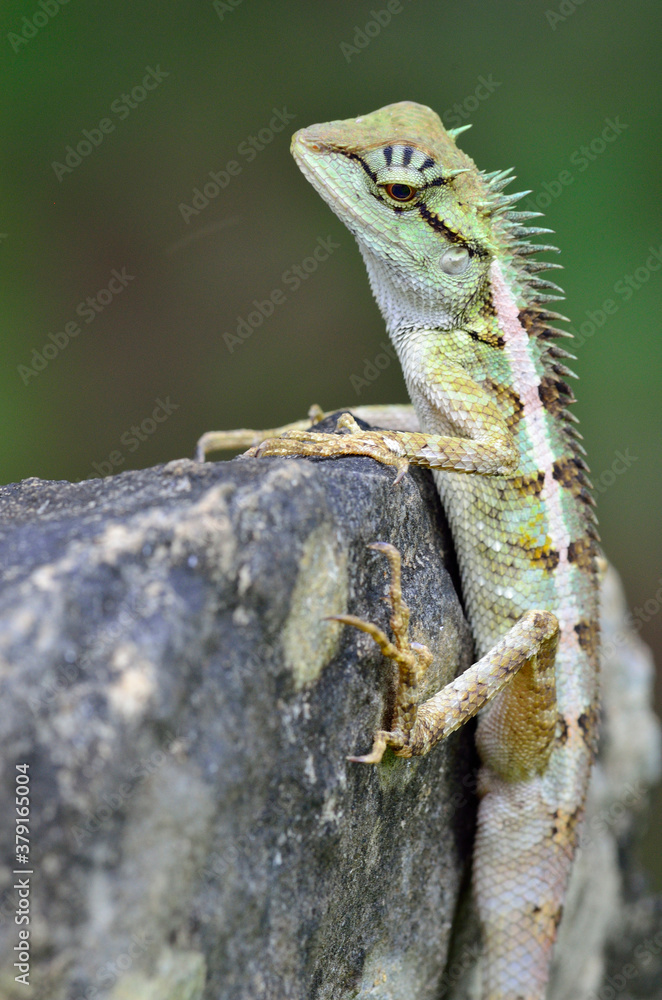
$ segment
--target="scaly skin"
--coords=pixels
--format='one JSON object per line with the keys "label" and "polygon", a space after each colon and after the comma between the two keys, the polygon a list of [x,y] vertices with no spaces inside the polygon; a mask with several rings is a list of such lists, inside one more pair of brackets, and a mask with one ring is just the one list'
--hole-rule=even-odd
{"label": "scaly skin", "polygon": [[541,248],[527,241],[542,231],[523,225],[534,214],[511,211],[519,195],[503,196],[509,171],[486,175],[455,144],[458,131],[446,131],[437,115],[424,106],[402,102],[356,119],[313,126],[294,135],[292,151],[303,173],[357,239],[375,295],[403,369],[421,430],[364,432],[348,417],[343,435],[323,435],[296,428],[253,449],[253,454],[366,454],[405,470],[408,461],[432,468],[454,537],[466,606],[480,661],[418,709],[413,693],[430,653],[408,643],[406,621],[398,611],[397,554],[384,548],[394,571],[394,643],[367,622],[343,619],[371,633],[386,654],[399,662],[401,683],[392,730],[376,734],[372,753],[358,759],[377,762],[388,744],[402,756],[424,753],[480,709],[477,741],[482,763],[473,881],[483,936],[482,995],[489,1000],[541,1000],[545,995],[551,955],[576,843],[595,745],[598,650],[596,529],[583,454],[567,404],[573,401],[562,360],[569,356],[554,341],[565,334],[548,325],[561,317],[546,308],[557,287],[534,276],[546,266],[529,259]]}

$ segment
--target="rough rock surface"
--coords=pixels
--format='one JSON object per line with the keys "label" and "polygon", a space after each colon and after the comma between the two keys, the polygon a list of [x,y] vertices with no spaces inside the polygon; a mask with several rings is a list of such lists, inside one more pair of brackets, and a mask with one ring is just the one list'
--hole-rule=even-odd
{"label": "rough rock surface", "polygon": [[[74,485],[33,480],[0,489],[0,675],[2,679],[2,816],[13,817],[15,764],[29,763],[31,798],[31,996],[51,1000],[101,997],[169,1000],[376,996],[371,983],[388,982],[389,996],[435,997],[471,843],[473,754],[470,733],[460,733],[428,759],[406,762],[392,757],[380,770],[346,762],[345,755],[368,750],[373,730],[383,725],[392,689],[390,673],[369,637],[321,618],[348,610],[387,626],[387,560],[366,546],[374,540],[391,540],[403,552],[405,593],[416,624],[412,634],[437,653],[437,676],[430,678],[431,691],[471,661],[471,639],[453,586],[444,568],[444,538],[434,523],[438,510],[429,477],[416,473],[394,490],[392,470],[359,459],[340,462],[242,461],[202,466],[184,459],[163,467]],[[3,998],[27,996],[12,968],[15,863],[10,855],[2,872]]]}
{"label": "rough rock surface", "polygon": [[[457,733],[425,759],[405,761],[389,755],[378,769],[346,762],[345,755],[368,750],[373,730],[387,723],[393,676],[368,636],[321,619],[346,610],[388,628],[387,561],[367,546],[374,540],[392,541],[402,551],[404,593],[412,612],[412,635],[436,653],[429,694],[471,662],[471,640],[454,587],[447,537],[430,477],[417,469],[393,489],[393,472],[364,458],[329,462],[254,460],[202,465],[183,459],[158,468],[75,484],[30,480],[0,489],[0,813],[5,831],[14,829],[16,764],[29,764],[30,792],[30,988],[16,982],[17,863],[6,838],[0,877],[0,996],[5,1000],[345,1000],[437,1000],[452,983],[455,996],[463,995],[462,977],[478,952],[471,917],[463,919],[474,810],[475,766],[471,727]],[[650,744],[646,668],[639,659],[640,689],[631,701],[629,724],[639,726],[642,738],[608,794],[636,773],[644,788],[655,768]],[[614,846],[617,832],[608,826],[603,919],[615,926],[620,884]],[[600,982],[605,929],[592,940],[593,982]],[[565,952],[581,971],[585,966],[569,933]],[[578,889],[580,919],[587,881],[596,878],[592,868]]]}

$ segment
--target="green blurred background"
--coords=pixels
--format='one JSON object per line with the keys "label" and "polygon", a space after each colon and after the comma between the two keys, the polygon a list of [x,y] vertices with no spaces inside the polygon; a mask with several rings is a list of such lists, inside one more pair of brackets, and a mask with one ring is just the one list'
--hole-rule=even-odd
{"label": "green blurred background", "polygon": [[[598,494],[604,548],[621,572],[632,609],[652,600],[642,633],[662,660],[660,531],[660,305],[662,238],[660,219],[660,2],[513,0],[506,2],[391,0],[388,25],[385,3],[271,3],[261,0],[160,3],[3,0],[0,44],[2,328],[0,376],[0,482],[30,477],[77,480],[94,474],[148,466],[192,453],[197,437],[208,428],[269,427],[304,415],[313,401],[327,408],[349,403],[404,401],[406,392],[396,364],[358,392],[349,380],[379,354],[384,330],[353,240],[299,173],[287,151],[292,130],[316,122],[349,117],[401,99],[417,100],[441,112],[449,126],[474,122],[460,144],[487,170],[515,164],[520,186],[533,189],[527,207],[543,206],[562,252],[567,311],[580,331],[578,407]],[[277,288],[286,298],[246,341],[230,352],[223,336]],[[297,289],[284,282],[284,273],[310,255],[321,236],[339,246]],[[230,160],[238,164],[224,189],[206,203],[191,200]],[[97,141],[78,162],[66,150],[85,139],[84,129]],[[130,277],[115,296],[106,294],[113,269]],[[290,122],[280,131],[269,130],[276,108]],[[171,411],[159,424],[151,418],[158,399]],[[97,313],[84,304],[102,290]],[[654,830],[645,847],[649,858],[656,852]],[[81,331],[66,343],[67,323]]]}

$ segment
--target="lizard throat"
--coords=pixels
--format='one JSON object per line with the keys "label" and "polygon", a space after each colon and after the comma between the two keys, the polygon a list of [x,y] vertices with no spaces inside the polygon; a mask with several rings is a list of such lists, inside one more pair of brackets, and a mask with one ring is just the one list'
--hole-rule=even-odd
{"label": "lizard throat", "polygon": [[429,277],[421,273],[421,279],[416,289],[411,281],[404,282],[398,279],[398,269],[387,265],[373,253],[369,246],[359,239],[357,241],[366,266],[371,289],[385,322],[390,335],[395,336],[398,330],[403,328],[451,330],[457,328],[460,318],[457,313],[457,304],[445,303],[439,294],[439,289],[431,286]]}

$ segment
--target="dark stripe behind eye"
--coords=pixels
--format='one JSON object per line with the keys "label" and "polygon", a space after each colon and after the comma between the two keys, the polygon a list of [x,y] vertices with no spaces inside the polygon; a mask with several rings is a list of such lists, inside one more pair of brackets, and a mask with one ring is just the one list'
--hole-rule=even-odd
{"label": "dark stripe behind eye", "polygon": [[384,157],[388,166],[392,165],[391,164],[392,156],[393,151],[391,146],[386,146],[383,150]]}
{"label": "dark stripe behind eye", "polygon": [[432,212],[423,204],[419,204],[417,207],[420,215],[431,228],[445,236],[450,242],[464,246],[470,249],[465,239],[459,234],[450,229],[437,215]]}
{"label": "dark stripe behind eye", "polygon": [[408,166],[411,160],[413,153],[413,149],[408,146],[404,148],[403,159],[403,166]]}

